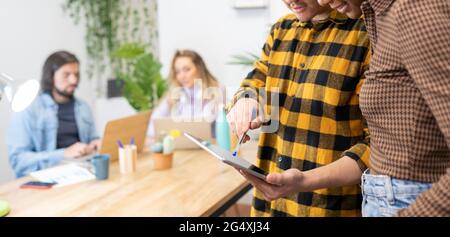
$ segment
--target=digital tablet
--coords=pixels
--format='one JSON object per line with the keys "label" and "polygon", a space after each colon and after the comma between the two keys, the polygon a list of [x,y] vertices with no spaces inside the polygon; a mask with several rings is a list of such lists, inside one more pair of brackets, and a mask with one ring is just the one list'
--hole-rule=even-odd
{"label": "digital tablet", "polygon": [[184,136],[202,148],[207,151],[216,158],[223,162],[236,168],[241,169],[252,175],[261,179],[265,180],[267,173],[261,169],[243,159],[233,155],[231,152],[209,142],[193,136],[187,133],[184,133]]}

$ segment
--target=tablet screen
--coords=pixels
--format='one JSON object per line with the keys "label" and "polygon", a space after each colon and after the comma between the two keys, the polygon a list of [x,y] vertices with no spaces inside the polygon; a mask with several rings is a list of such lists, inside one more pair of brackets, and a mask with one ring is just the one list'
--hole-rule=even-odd
{"label": "tablet screen", "polygon": [[216,145],[210,143],[201,139],[195,137],[187,133],[184,133],[185,136],[192,141],[211,154],[215,157],[223,162],[239,169],[242,169],[255,176],[264,180],[266,176],[266,172],[245,160],[236,156],[234,156],[231,152],[224,149]]}

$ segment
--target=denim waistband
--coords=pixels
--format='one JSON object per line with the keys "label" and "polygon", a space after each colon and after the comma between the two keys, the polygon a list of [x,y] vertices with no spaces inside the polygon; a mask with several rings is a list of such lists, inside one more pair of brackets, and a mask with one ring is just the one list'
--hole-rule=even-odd
{"label": "denim waistband", "polygon": [[393,178],[389,176],[383,175],[371,175],[368,168],[363,174],[361,178],[362,191],[363,195],[375,196],[380,197],[387,197],[388,200],[393,200],[394,196],[401,195],[417,195],[431,188],[431,183],[415,181],[405,180]]}

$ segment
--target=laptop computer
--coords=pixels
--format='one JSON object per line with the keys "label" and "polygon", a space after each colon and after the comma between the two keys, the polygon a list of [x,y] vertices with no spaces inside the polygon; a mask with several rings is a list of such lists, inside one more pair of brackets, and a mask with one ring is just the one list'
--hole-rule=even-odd
{"label": "laptop computer", "polygon": [[118,159],[118,145],[117,141],[120,140],[124,145],[129,144],[132,139],[134,139],[134,142],[137,147],[138,153],[142,152],[145,145],[145,140],[151,112],[147,111],[148,112],[143,112],[130,116],[110,121],[106,125],[103,136],[101,139],[101,143],[100,150],[93,154],[73,159],[65,159],[65,161],[86,161],[90,159],[97,154],[110,154],[110,160],[113,161]]}
{"label": "laptop computer", "polygon": [[[186,132],[204,140],[212,142],[213,140],[213,123],[204,121],[194,122],[175,121],[170,118],[154,118],[154,123],[156,138],[168,133],[172,130],[175,129],[181,132]],[[190,141],[185,136],[181,136],[176,138],[174,144],[174,150],[189,149],[201,149],[200,147]]]}

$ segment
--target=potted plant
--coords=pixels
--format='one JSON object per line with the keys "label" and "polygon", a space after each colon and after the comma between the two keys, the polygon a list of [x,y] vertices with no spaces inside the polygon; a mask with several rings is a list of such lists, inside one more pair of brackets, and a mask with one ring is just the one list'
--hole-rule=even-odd
{"label": "potted plant", "polygon": [[[105,80],[111,77],[114,69],[117,65],[117,60],[111,56],[124,42],[142,42],[150,52],[157,52],[157,38],[158,34],[157,19],[157,0],[142,0],[138,1],[120,0],[65,0],[62,6],[64,11],[74,20],[75,24],[83,22],[85,26],[86,32],[85,38],[87,55],[88,56],[86,65],[88,78],[96,78],[97,81],[96,88],[99,95],[104,95]],[[111,78],[107,87],[113,91],[107,91],[108,97],[114,97],[119,96],[117,89],[123,85]]]}
{"label": "potted plant", "polygon": [[161,65],[159,61],[154,57],[152,53],[146,52],[144,47],[142,45],[135,43],[129,43],[123,45],[112,54],[113,58],[118,60],[119,64],[115,69],[115,76],[124,82],[124,96],[133,108],[138,111],[152,110],[168,88],[166,80],[164,80],[160,73]]}
{"label": "potted plant", "polygon": [[175,137],[176,139],[181,133],[177,130],[172,130],[169,134],[165,134],[160,137],[151,147],[152,155],[152,157],[154,161],[154,167],[152,167],[156,170],[162,170],[171,168],[172,166],[174,146]]}

